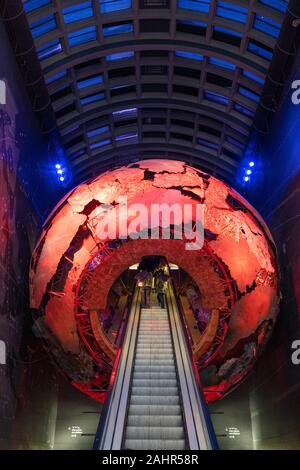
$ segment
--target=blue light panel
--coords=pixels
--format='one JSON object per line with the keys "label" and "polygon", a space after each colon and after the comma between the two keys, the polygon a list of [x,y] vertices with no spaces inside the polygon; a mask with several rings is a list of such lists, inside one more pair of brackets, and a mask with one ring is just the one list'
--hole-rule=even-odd
{"label": "blue light panel", "polygon": [[100,84],[103,82],[103,78],[101,75],[97,75],[97,76],[90,77],[79,81],[77,83],[78,88],[81,89]]}
{"label": "blue light panel", "polygon": [[26,0],[24,3],[24,9],[26,13],[28,13],[32,11],[42,7],[51,3],[51,0]]}
{"label": "blue light panel", "polygon": [[92,137],[109,132],[109,126],[105,126],[98,128],[88,131],[87,134],[88,137]]}
{"label": "blue light panel", "polygon": [[204,56],[202,54],[189,52],[185,51],[176,51],[176,56],[185,58],[190,59],[202,61],[204,58]]}
{"label": "blue light panel", "polygon": [[288,5],[288,1],[284,0],[259,0],[259,3],[269,6],[271,8],[275,9],[279,11],[284,12],[286,11]]}
{"label": "blue light panel", "polygon": [[90,26],[92,27],[87,27],[77,31],[72,32],[68,34],[68,40],[70,47],[90,42],[94,40],[96,40],[96,27],[94,26]]}
{"label": "blue light panel", "polygon": [[137,133],[127,133],[122,135],[116,136],[116,141],[122,141],[130,139],[137,138]]}
{"label": "blue light panel", "polygon": [[100,8],[101,13],[107,13],[131,8],[131,0],[99,0]]}
{"label": "blue light panel", "polygon": [[204,93],[205,98],[209,100],[210,101],[223,105],[227,105],[229,102],[229,98],[214,92],[209,91],[205,90]]}
{"label": "blue light panel", "polygon": [[209,12],[210,4],[210,0],[178,0],[178,7],[184,9],[198,11],[203,13],[207,13]]}
{"label": "blue light panel", "polygon": [[226,136],[226,139],[225,140],[232,145],[233,145],[241,149],[242,150],[244,149],[245,145],[236,139],[230,136]]}
{"label": "blue light panel", "polygon": [[258,83],[263,85],[265,80],[249,71],[245,70],[243,70],[242,74],[246,77],[257,82]]}
{"label": "blue light panel", "polygon": [[194,26],[203,28],[207,28],[207,23],[197,21],[185,20],[178,20],[177,23],[182,24]]}
{"label": "blue light panel", "polygon": [[103,26],[103,33],[104,37],[122,34],[129,33],[133,31],[133,24],[131,23],[121,23],[119,24],[115,24],[111,25]]}
{"label": "blue light panel", "polygon": [[92,103],[103,100],[105,97],[105,96],[104,92],[100,93],[99,93],[88,96],[80,99],[80,103],[83,105],[89,104]]}
{"label": "blue light panel", "polygon": [[106,60],[109,61],[119,60],[121,59],[128,58],[134,56],[134,52],[132,51],[125,51],[127,52],[123,52],[111,54],[107,56],[106,55]]}
{"label": "blue light panel", "polygon": [[63,13],[64,21],[67,24],[74,22],[79,21],[83,19],[88,18],[93,16],[93,12],[92,3],[91,1],[87,1],[80,4],[71,6],[63,9]]}
{"label": "blue light panel", "polygon": [[53,30],[56,29],[57,25],[56,20],[54,14],[53,14],[42,18],[30,24],[31,31],[33,38],[37,38],[48,32]]}
{"label": "blue light panel", "polygon": [[122,118],[135,117],[137,114],[137,108],[127,108],[129,109],[118,110],[113,112],[112,114],[114,118]]}
{"label": "blue light panel", "polygon": [[250,90],[244,87],[240,86],[239,85],[238,91],[240,94],[249,99],[258,103],[260,99],[259,95],[258,95]]}
{"label": "blue light panel", "polygon": [[272,58],[272,52],[264,47],[250,40],[248,44],[248,50],[256,55],[266,59],[269,60],[273,59]]}
{"label": "blue light panel", "polygon": [[205,139],[198,139],[198,144],[202,145],[206,147],[214,150],[218,149],[219,145],[213,142],[211,142]]}
{"label": "blue light panel", "polygon": [[62,51],[62,46],[59,40],[55,38],[55,40],[49,42],[45,44],[37,49],[38,59],[43,60],[52,56]]}
{"label": "blue light panel", "polygon": [[209,62],[210,64],[218,66],[224,68],[232,70],[235,70],[236,66],[233,64],[223,60],[217,58],[211,57],[209,60]]}
{"label": "blue light panel", "polygon": [[228,35],[236,37],[242,37],[242,33],[235,31],[219,26],[215,26],[213,27],[214,31],[215,31],[227,34]]}
{"label": "blue light panel", "polygon": [[92,149],[96,149],[100,147],[102,147],[106,145],[109,145],[111,143],[111,139],[106,139],[104,140],[90,144],[90,148]]}
{"label": "blue light panel", "polygon": [[275,21],[258,14],[256,14],[255,17],[253,27],[258,30],[273,37],[278,38],[280,32],[281,26],[280,24]]}
{"label": "blue light panel", "polygon": [[234,109],[240,113],[248,117],[249,117],[253,118],[255,113],[251,110],[245,106],[238,103],[235,103],[234,105]]}
{"label": "blue light panel", "polygon": [[45,80],[47,85],[48,85],[66,76],[67,74],[66,70],[62,70],[64,71],[61,71],[52,76]]}
{"label": "blue light panel", "polygon": [[242,23],[246,23],[248,12],[247,8],[240,7],[236,5],[226,2],[222,1],[218,1],[217,12],[217,16],[221,17],[237,22]]}

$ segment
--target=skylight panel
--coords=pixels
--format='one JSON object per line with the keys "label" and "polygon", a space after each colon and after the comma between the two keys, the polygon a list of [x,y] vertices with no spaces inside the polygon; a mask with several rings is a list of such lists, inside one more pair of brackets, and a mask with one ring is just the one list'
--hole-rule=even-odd
{"label": "skylight panel", "polygon": [[210,91],[206,90],[205,89],[204,94],[205,98],[210,101],[223,105],[227,105],[229,102],[229,98],[220,94]]}
{"label": "skylight panel", "polygon": [[64,21],[67,24],[74,22],[79,21],[83,19],[88,18],[93,16],[93,12],[92,3],[91,1],[87,1],[79,4],[68,7],[63,9],[63,13]]}
{"label": "skylight panel", "polygon": [[224,60],[219,59],[214,57],[212,57],[209,59],[209,63],[213,65],[214,65],[231,70],[235,70],[236,66],[233,64]]}
{"label": "skylight panel", "polygon": [[49,42],[38,48],[37,49],[38,59],[43,60],[52,56],[62,51],[62,46],[58,38],[54,40]]}
{"label": "skylight panel", "polygon": [[103,91],[102,93],[98,93],[96,94],[90,95],[86,97],[81,98],[80,101],[81,104],[84,105],[92,103],[103,100],[105,97],[105,95]]}
{"label": "skylight panel", "polygon": [[210,4],[210,0],[178,0],[178,7],[183,9],[197,11],[203,13],[207,13],[209,12]]}
{"label": "skylight panel", "polygon": [[56,29],[57,25],[56,20],[54,14],[53,14],[42,18],[34,22],[30,25],[32,35],[34,39],[39,37],[43,35],[52,30]]}
{"label": "skylight panel", "polygon": [[176,51],[176,56],[185,58],[189,59],[202,61],[204,58],[204,56],[202,54],[190,52],[184,51]]}
{"label": "skylight panel", "polygon": [[24,9],[26,13],[28,13],[51,3],[52,3],[51,0],[26,0],[22,3],[24,3]]}
{"label": "skylight panel", "polygon": [[95,26],[91,26],[89,27],[83,28],[83,29],[72,32],[68,34],[68,40],[70,47],[90,42],[94,40],[96,40],[96,28]]}
{"label": "skylight panel", "polygon": [[103,83],[103,77],[100,75],[94,75],[96,76],[86,78],[86,79],[81,80],[77,81],[77,85],[79,89],[87,88],[88,87]]}
{"label": "skylight panel", "polygon": [[99,0],[100,8],[100,12],[103,13],[108,13],[116,11],[118,11],[131,8],[132,4],[131,0]]}
{"label": "skylight panel", "polygon": [[109,61],[119,60],[121,59],[128,58],[134,56],[134,52],[132,51],[124,51],[126,52],[122,52],[111,54],[107,56],[106,55],[106,60]]}
{"label": "skylight panel", "polygon": [[217,16],[237,22],[242,23],[246,23],[248,13],[248,9],[246,8],[240,7],[234,4],[229,3],[224,1],[218,1],[217,8]]}
{"label": "skylight panel", "polygon": [[132,22],[127,22],[129,23],[116,23],[103,26],[103,33],[104,37],[116,35],[129,33],[133,32],[133,26]]}
{"label": "skylight panel", "polygon": [[271,19],[261,15],[257,14],[255,14],[254,24],[253,25],[254,29],[258,30],[264,33],[273,37],[278,38],[280,32],[281,26],[279,23]]}

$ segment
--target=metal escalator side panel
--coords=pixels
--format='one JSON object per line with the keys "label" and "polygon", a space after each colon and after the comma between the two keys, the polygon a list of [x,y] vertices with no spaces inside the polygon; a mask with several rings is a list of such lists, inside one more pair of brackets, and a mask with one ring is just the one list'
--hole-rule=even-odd
{"label": "metal escalator side panel", "polygon": [[217,448],[216,441],[211,434],[211,422],[206,409],[206,405],[200,395],[198,385],[195,378],[193,366],[183,329],[183,325],[179,314],[175,297],[172,287],[169,285],[167,291],[167,303],[169,311],[170,320],[179,377],[184,415],[185,419],[189,445],[191,450],[208,450]]}
{"label": "metal escalator side panel", "polygon": [[132,368],[134,357],[135,346],[139,320],[140,310],[140,289],[136,287],[134,294],[125,336],[113,386],[107,403],[104,405],[107,409],[104,416],[101,415],[94,446],[94,450],[120,450],[121,448],[124,427],[125,423],[127,404],[129,393]]}

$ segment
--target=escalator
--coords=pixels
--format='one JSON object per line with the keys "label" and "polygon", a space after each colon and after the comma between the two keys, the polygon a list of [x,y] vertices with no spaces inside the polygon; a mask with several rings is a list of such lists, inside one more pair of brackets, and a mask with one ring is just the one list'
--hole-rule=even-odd
{"label": "escalator", "polygon": [[101,416],[94,444],[94,450],[182,450],[186,449],[199,450],[216,449],[217,445],[206,404],[197,380],[197,374],[186,335],[184,322],[179,311],[171,282],[167,285],[166,300],[167,308],[163,309],[152,303],[151,308],[140,308],[141,292],[136,286],[124,341],[113,371],[110,389]]}

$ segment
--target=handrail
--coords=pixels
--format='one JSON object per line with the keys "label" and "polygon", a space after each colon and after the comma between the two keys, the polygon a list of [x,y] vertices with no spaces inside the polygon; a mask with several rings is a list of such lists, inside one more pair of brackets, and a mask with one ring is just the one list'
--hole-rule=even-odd
{"label": "handrail", "polygon": [[140,313],[140,289],[136,287],[134,293],[131,307],[128,319],[127,327],[122,348],[119,348],[116,361],[112,373],[108,394],[101,416],[95,438],[93,450],[121,450],[123,431],[125,423],[127,405],[134,354]]}
{"label": "handrail", "polygon": [[179,377],[184,413],[187,424],[187,430],[189,445],[191,450],[207,450],[218,449],[217,441],[200,383],[198,372],[193,356],[188,333],[177,302],[172,283],[168,283],[167,292],[167,302],[169,313]]}

